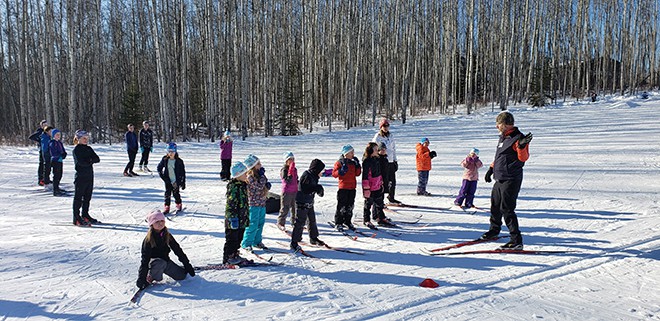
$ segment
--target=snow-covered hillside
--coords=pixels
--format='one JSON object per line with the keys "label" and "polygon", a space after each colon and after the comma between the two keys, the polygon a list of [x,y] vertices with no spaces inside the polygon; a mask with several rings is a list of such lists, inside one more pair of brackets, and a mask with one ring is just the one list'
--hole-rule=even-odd
{"label": "snow-covered hillside", "polygon": [[[420,225],[402,225],[399,237],[379,232],[376,237],[351,240],[332,230],[326,222],[332,219],[336,203],[337,180],[322,177],[326,197],[317,198],[316,209],[322,240],[333,246],[367,252],[359,255],[307,247],[309,253],[330,262],[275,253],[273,261],[286,263],[282,266],[201,272],[178,283],[166,277],[166,284],[149,288],[136,305],[128,302],[135,289],[141,242],[148,228],[143,218],[151,209],[162,208],[163,183],[156,175],[127,178],[121,175],[127,157],[122,145],[92,145],[102,160],[95,167],[95,187],[90,214],[103,222],[118,223],[114,228],[83,228],[55,224],[72,221],[72,197],[54,197],[36,185],[37,149],[2,146],[0,196],[6,209],[0,215],[0,319],[136,320],[141,319],[176,320],[478,320],[660,320],[660,98],[657,94],[644,101],[635,97],[611,98],[595,103],[574,103],[543,108],[512,107],[520,131],[534,133],[517,210],[526,249],[571,250],[575,253],[546,255],[485,254],[429,257],[419,249],[438,247],[476,238],[488,228],[488,214],[480,211],[473,215],[456,210],[445,211],[400,209],[388,214],[392,219],[409,221],[422,214]],[[406,203],[449,208],[460,186],[462,170],[460,162],[472,147],[477,147],[485,164],[492,162],[498,135],[494,121],[496,113],[487,109],[470,116],[436,116],[413,119],[404,125],[395,121],[390,129],[396,138],[399,163],[397,198]],[[179,143],[179,154],[186,164],[188,183],[182,194],[187,211],[166,223],[194,265],[222,262],[225,184],[219,180],[219,147],[211,143]],[[360,155],[377,129],[369,127],[329,133],[318,132],[298,137],[254,137],[234,143],[234,160],[242,159],[251,152],[260,157],[275,191],[280,191],[279,171],[284,151],[294,151],[300,174],[314,157],[332,166],[344,144],[352,144]],[[438,157],[434,159],[428,189],[434,197],[416,196],[415,145],[421,137],[428,137]],[[270,247],[286,250],[287,236],[274,227],[276,215],[268,214],[263,241]],[[482,168],[475,205],[488,209],[491,184],[484,183]],[[70,156],[64,163],[64,188],[73,190],[73,161]],[[150,159],[152,170],[164,153],[164,144],[158,144]],[[427,277],[441,284],[437,289],[424,288],[417,285]],[[470,246],[474,249],[494,249],[503,241]],[[362,216],[362,196],[357,197],[354,218]]]}

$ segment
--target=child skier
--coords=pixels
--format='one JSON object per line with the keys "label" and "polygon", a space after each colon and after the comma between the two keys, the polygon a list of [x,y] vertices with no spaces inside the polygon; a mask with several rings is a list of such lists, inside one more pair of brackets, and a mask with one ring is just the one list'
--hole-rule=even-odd
{"label": "child skier", "polygon": [[225,216],[225,243],[223,251],[223,264],[239,264],[248,261],[239,255],[240,243],[244,236],[245,228],[250,224],[249,217],[248,185],[247,180],[247,167],[241,162],[235,162],[231,168],[231,178],[227,186]]}
{"label": "child skier", "polygon": [[261,165],[259,158],[251,153],[243,162],[248,169],[247,177],[248,179],[249,221],[250,223],[245,231],[241,245],[247,252],[252,252],[253,247],[264,249],[265,247],[262,241],[262,236],[263,228],[265,223],[267,194],[270,189],[271,185],[265,174],[265,170]]}
{"label": "child skier", "polygon": [[183,161],[179,156],[176,143],[172,142],[168,144],[167,153],[162,159],[156,168],[159,175],[165,184],[164,203],[164,214],[170,213],[171,195],[174,195],[176,207],[177,212],[182,210],[182,202],[180,194],[180,190],[185,190],[186,186],[186,179],[185,166]]}
{"label": "child skier", "polygon": [[[89,140],[89,134],[83,130],[76,131],[75,141],[76,145],[73,151],[73,155],[76,172],[74,182],[75,188],[73,206],[73,225],[86,226],[96,223],[100,222],[89,215],[89,210],[90,202],[93,190],[94,180],[93,164],[100,162],[100,158],[88,144]],[[81,214],[81,207],[82,209],[82,217]]]}
{"label": "child skier", "polygon": [[457,197],[453,203],[457,206],[462,206],[464,200],[465,202],[465,208],[470,208],[474,207],[473,202],[477,186],[478,178],[478,169],[484,166],[479,157],[479,149],[473,148],[467,156],[466,158],[461,161],[461,166],[465,168],[463,175],[462,185]]}
{"label": "child skier", "polygon": [[62,177],[63,169],[63,159],[66,159],[67,154],[61,141],[61,132],[57,129],[52,129],[52,138],[49,144],[49,152],[51,156],[51,163],[53,174],[53,196],[62,196],[66,195],[66,191],[60,189],[59,185]]}
{"label": "child skier", "polygon": [[139,139],[140,147],[139,149],[141,153],[141,159],[139,163],[139,170],[146,172],[152,172],[147,168],[148,163],[149,155],[153,150],[153,131],[148,127],[150,126],[149,122],[145,120],[143,123],[143,128],[139,132]]}
{"label": "child skier", "polygon": [[385,226],[392,226],[390,220],[386,218],[383,211],[384,205],[384,189],[379,161],[377,143],[369,142],[366,148],[363,157],[362,184],[364,201],[363,218],[364,225],[371,229],[376,229],[370,220],[372,213],[372,206],[374,207],[373,212],[373,218],[377,221],[378,225]]}
{"label": "child skier", "polygon": [[354,148],[350,145],[345,145],[342,149],[342,153],[335,164],[332,172],[332,176],[339,179],[337,195],[337,206],[335,214],[335,225],[339,231],[343,230],[344,226],[351,230],[357,230],[352,223],[353,211],[355,201],[357,182],[356,177],[361,175],[361,168],[359,160],[354,154]]}
{"label": "child skier", "polygon": [[233,141],[231,134],[229,130],[227,130],[222,137],[220,143],[221,157],[221,170],[220,177],[221,175],[221,180],[226,181],[230,179],[230,171],[232,155]]}
{"label": "child skier", "polygon": [[318,238],[319,234],[316,222],[316,218],[314,208],[314,193],[323,198],[324,192],[324,187],[317,182],[324,171],[325,165],[320,159],[313,159],[310,164],[309,169],[302,174],[299,182],[298,191],[296,195],[296,203],[297,209],[295,213],[295,221],[290,248],[296,252],[301,250],[298,242],[302,241],[303,226],[307,221],[307,229],[309,233],[310,243],[314,245],[322,245],[326,244]]}
{"label": "child skier", "polygon": [[431,159],[437,156],[436,151],[430,151],[428,147],[430,143],[428,138],[422,138],[420,142],[421,143],[417,143],[416,148],[417,153],[416,156],[416,168],[418,172],[418,180],[417,195],[428,196],[432,194],[425,190],[428,183],[429,173],[431,169]]}
{"label": "child skier", "polygon": [[277,222],[278,228],[285,230],[286,219],[290,210],[291,214],[291,226],[295,224],[294,220],[296,207],[295,199],[298,189],[298,178],[297,169],[295,165],[295,158],[293,152],[286,152],[284,155],[284,165],[280,171],[280,175],[282,184],[282,188],[281,207]]}
{"label": "child skier", "polygon": [[[195,271],[188,258],[172,235],[165,226],[165,216],[158,210],[154,210],[146,217],[150,227],[142,243],[141,260],[136,285],[141,289],[148,287],[153,281],[161,281],[163,278],[163,273],[171,277],[176,280],[183,280],[188,273],[191,277],[195,277]],[[183,265],[183,269],[169,258],[170,251],[173,251]]]}

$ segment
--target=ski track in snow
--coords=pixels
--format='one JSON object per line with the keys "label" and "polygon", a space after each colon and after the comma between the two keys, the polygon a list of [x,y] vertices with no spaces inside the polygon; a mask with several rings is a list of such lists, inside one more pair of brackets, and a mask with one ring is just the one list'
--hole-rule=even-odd
{"label": "ski track in snow", "polygon": [[[91,145],[102,159],[95,167],[95,185],[90,214],[109,225],[89,229],[52,224],[71,221],[72,196],[57,198],[36,183],[36,147],[6,147],[0,150],[5,169],[0,180],[0,194],[12,209],[1,214],[0,270],[3,274],[0,296],[0,320],[31,319],[131,320],[136,319],[185,320],[231,320],[239,316],[260,320],[660,320],[660,201],[660,168],[660,95],[652,95],[647,101],[631,97],[607,97],[596,103],[570,103],[542,108],[512,106],[520,131],[534,133],[517,210],[526,249],[575,250],[579,252],[553,255],[465,255],[437,258],[422,254],[419,248],[434,248],[476,238],[488,228],[488,212],[478,211],[473,215],[456,210],[440,211],[399,207],[385,213],[394,220],[409,221],[422,215],[420,223],[387,230],[402,234],[398,238],[377,230],[375,238],[360,236],[354,242],[330,228],[326,222],[335,219],[337,179],[320,178],[326,195],[315,200],[320,237],[331,246],[365,252],[366,256],[306,246],[308,253],[335,264],[288,254],[267,254],[285,265],[198,272],[196,277],[177,282],[167,277],[164,284],[147,289],[136,305],[128,302],[134,292],[142,240],[148,228],[144,218],[150,210],[163,207],[163,184],[156,172],[129,179],[120,175],[127,160],[123,145]],[[485,108],[472,115],[428,116],[393,123],[400,169],[397,175],[397,198],[407,203],[436,207],[450,207],[462,181],[460,162],[470,148],[477,147],[486,167],[492,160],[497,139],[494,120],[497,113]],[[225,184],[219,180],[220,163],[218,143],[179,143],[179,152],[187,167],[187,189],[181,192],[186,210],[165,223],[195,266],[221,262],[224,239]],[[275,193],[280,193],[279,170],[283,151],[294,151],[299,177],[313,158],[321,158],[331,169],[345,143],[354,145],[358,158],[377,129],[368,127],[328,133],[323,129],[298,137],[253,137],[235,142],[233,160],[241,160],[251,152],[260,157]],[[415,145],[421,137],[429,137],[431,150],[437,150],[427,188],[433,197],[416,196]],[[283,250],[290,240],[273,226],[278,214],[268,214],[263,234],[266,245]],[[484,183],[482,167],[474,204],[488,210],[491,184]],[[73,160],[66,158],[64,164],[63,188],[73,190]],[[154,171],[166,144],[158,143],[151,154],[149,167]],[[354,210],[354,221],[361,222],[363,199],[358,188]],[[428,290],[417,285],[426,277],[436,280],[441,287]],[[497,248],[501,241],[470,246],[472,250]],[[360,231],[371,232],[358,224]]]}

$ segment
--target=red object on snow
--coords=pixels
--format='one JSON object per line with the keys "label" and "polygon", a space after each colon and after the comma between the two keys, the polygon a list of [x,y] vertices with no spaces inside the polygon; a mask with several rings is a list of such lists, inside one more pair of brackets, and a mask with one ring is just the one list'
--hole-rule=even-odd
{"label": "red object on snow", "polygon": [[428,278],[424,280],[419,284],[421,287],[434,288],[439,287],[439,284],[433,280],[429,278]]}

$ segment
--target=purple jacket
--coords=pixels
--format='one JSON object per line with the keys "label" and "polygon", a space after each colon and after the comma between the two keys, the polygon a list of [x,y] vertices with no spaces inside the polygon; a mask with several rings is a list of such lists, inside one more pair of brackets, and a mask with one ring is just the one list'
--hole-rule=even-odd
{"label": "purple jacket", "polygon": [[232,150],[233,142],[232,140],[224,141],[226,140],[221,140],[220,144],[221,154],[221,159],[232,159]]}
{"label": "purple jacket", "polygon": [[281,170],[280,173],[282,185],[282,194],[286,194],[297,193],[298,189],[298,178],[297,169],[295,166],[295,162],[290,166],[284,165]]}

